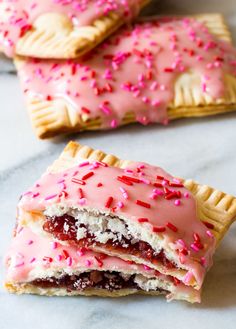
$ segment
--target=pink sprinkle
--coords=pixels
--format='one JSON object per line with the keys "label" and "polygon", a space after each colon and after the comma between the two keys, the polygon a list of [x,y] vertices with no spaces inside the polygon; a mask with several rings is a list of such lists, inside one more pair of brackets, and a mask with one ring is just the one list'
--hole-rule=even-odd
{"label": "pink sprinkle", "polygon": [[156,90],[158,83],[155,81],[151,84],[150,89],[152,91]]}
{"label": "pink sprinkle", "polygon": [[148,266],[146,265],[144,265],[142,266],[144,267],[144,270],[148,271],[152,269]]}
{"label": "pink sprinkle", "polygon": [[199,249],[195,244],[191,244],[190,246],[192,250],[194,250],[196,252],[200,251],[199,250]]}
{"label": "pink sprinkle", "polygon": [[60,254],[56,256],[56,260],[59,261],[63,260],[62,259],[62,254],[61,256]]}
{"label": "pink sprinkle", "polygon": [[177,241],[182,247],[186,248],[186,244],[185,243],[182,239],[178,239]]}
{"label": "pink sprinkle", "polygon": [[66,260],[66,262],[68,266],[72,266],[72,260],[73,262],[72,257],[69,256]]}
{"label": "pink sprinkle", "polygon": [[138,169],[144,169],[145,167],[145,165],[141,164],[138,166]]}
{"label": "pink sprinkle", "polygon": [[56,195],[58,194],[53,194],[55,195],[50,195],[45,198],[44,200],[47,201],[52,199],[58,196]]}
{"label": "pink sprinkle", "polygon": [[185,198],[189,198],[189,193],[187,192],[185,192],[184,195]]}
{"label": "pink sprinkle", "polygon": [[181,204],[180,200],[175,200],[174,204],[177,206],[179,206]]}
{"label": "pink sprinkle", "polygon": [[123,208],[124,207],[124,203],[120,201],[117,203],[117,205],[119,208]]}
{"label": "pink sprinkle", "polygon": [[15,267],[20,267],[24,265],[25,264],[22,260],[22,262],[16,264]]}
{"label": "pink sprinkle", "polygon": [[38,197],[40,194],[41,193],[35,193],[31,196],[34,198]]}
{"label": "pink sprinkle", "polygon": [[209,230],[207,230],[206,233],[209,237],[213,238],[214,237],[213,233]]}
{"label": "pink sprinkle", "polygon": [[58,245],[59,244],[55,241],[53,242],[52,243],[52,249],[57,249]]}
{"label": "pink sprinkle", "polygon": [[81,163],[77,166],[79,167],[83,167],[88,165],[89,163],[89,161],[85,161]]}
{"label": "pink sprinkle", "polygon": [[113,119],[111,122],[111,126],[112,128],[116,128],[118,125],[117,120]]}
{"label": "pink sprinkle", "polygon": [[33,257],[30,259],[30,263],[32,263],[36,261],[36,259],[37,258]]}
{"label": "pink sprinkle", "polygon": [[151,182],[149,182],[151,181],[143,178],[139,178],[141,179],[139,180],[145,184],[150,185]]}
{"label": "pink sprinkle", "polygon": [[90,265],[91,267],[91,261],[90,260],[86,260],[85,263],[85,265],[89,267]]}
{"label": "pink sprinkle", "polygon": [[152,193],[150,196],[151,199],[155,200],[158,196],[156,193]]}
{"label": "pink sprinkle", "polygon": [[33,244],[33,240],[30,240],[26,243],[29,245]]}
{"label": "pink sprinkle", "polygon": [[78,201],[80,205],[85,205],[87,200],[85,199],[87,198],[82,198],[78,200]]}

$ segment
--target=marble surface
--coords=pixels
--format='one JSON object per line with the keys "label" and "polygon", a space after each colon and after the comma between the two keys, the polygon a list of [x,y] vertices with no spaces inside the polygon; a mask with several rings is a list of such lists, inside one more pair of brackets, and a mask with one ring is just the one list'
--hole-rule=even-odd
{"label": "marble surface", "polygon": [[[0,97],[1,101],[0,122],[0,228],[0,251],[1,263],[5,251],[10,241],[11,232],[14,225],[15,207],[20,193],[26,189],[60,153],[63,148],[70,139],[74,139],[97,148],[116,154],[121,157],[147,161],[164,167],[174,174],[194,179],[213,186],[232,194],[236,195],[236,113],[212,118],[181,120],[172,123],[166,128],[156,125],[145,127],[134,125],[110,132],[88,133],[45,141],[38,141],[33,135],[22,99],[17,78],[13,73],[5,73],[13,70],[11,64],[0,58]],[[135,296],[120,299],[80,298],[47,298],[35,296],[19,296],[10,295],[0,288],[0,329],[19,328],[53,328],[100,329],[109,328],[113,329],[174,328],[202,328],[215,329],[224,327],[228,329],[235,328],[236,316],[236,227],[234,223],[215,255],[215,262],[206,279],[201,304],[192,306],[182,302],[173,302],[169,304],[162,298]],[[236,40],[236,23],[235,0],[197,0],[163,0],[155,4],[146,11],[152,14],[156,12],[167,13],[221,12],[225,14]],[[0,270],[1,282],[5,279],[2,265]]]}

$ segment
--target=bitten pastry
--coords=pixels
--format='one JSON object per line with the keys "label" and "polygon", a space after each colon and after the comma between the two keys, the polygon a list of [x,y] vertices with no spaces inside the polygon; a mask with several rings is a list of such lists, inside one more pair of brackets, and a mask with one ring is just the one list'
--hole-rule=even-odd
{"label": "bitten pastry", "polygon": [[136,16],[142,7],[150,1],[148,0],[111,0],[107,1],[103,0],[55,0],[16,0],[12,1],[6,0],[0,0],[0,49],[8,56],[12,57],[17,54],[20,55],[44,58],[74,58],[79,56],[93,48],[122,25]]}
{"label": "bitten pastry", "polygon": [[11,246],[6,257],[7,275],[6,287],[10,292],[19,293],[30,293],[53,296],[97,295],[104,297],[117,297],[137,293],[156,295],[162,294],[166,296],[167,300],[178,299],[187,300],[191,302],[200,302],[199,291],[186,286],[170,276],[163,275],[156,271],[146,266],[124,261],[116,257],[112,257],[83,248],[79,248],[75,246],[65,246],[57,242],[35,234],[28,228],[18,227],[15,232]]}
{"label": "bitten pastry", "polygon": [[71,142],[66,148],[60,157],[36,183],[33,187],[23,194],[18,206],[18,225],[28,227],[34,232],[49,239],[53,238],[65,245],[75,245],[81,248],[87,248],[129,261],[144,265],[176,280],[197,290],[201,288],[206,272],[212,264],[212,256],[218,243],[236,217],[236,198],[192,181],[183,181],[170,175],[160,168],[144,163],[125,161],[97,150]]}
{"label": "bitten pastry", "polygon": [[236,50],[230,45],[230,35],[221,16],[215,14],[181,18],[149,18],[149,21],[140,22],[120,30],[88,55],[79,61],[43,61],[31,59],[26,60],[16,59],[18,71],[33,127],[40,138],[45,138],[62,133],[86,130],[115,128],[120,125],[135,122],[139,122],[145,125],[151,122],[156,122],[167,124],[169,120],[185,117],[192,117],[210,115],[232,111],[236,109]]}

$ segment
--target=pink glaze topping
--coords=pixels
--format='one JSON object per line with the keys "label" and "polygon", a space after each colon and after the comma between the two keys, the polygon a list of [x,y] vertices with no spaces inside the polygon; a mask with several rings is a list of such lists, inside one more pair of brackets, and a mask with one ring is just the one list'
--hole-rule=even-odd
{"label": "pink glaze topping", "polygon": [[[201,283],[207,268],[212,265],[212,257],[215,247],[215,240],[213,236],[209,236],[207,227],[201,222],[197,216],[195,199],[187,189],[175,178],[160,168],[143,163],[134,163],[125,169],[111,167],[99,162],[86,163],[86,165],[79,165],[60,173],[51,173],[43,175],[30,190],[24,193],[18,206],[25,211],[44,211],[51,205],[60,204],[70,207],[76,207],[89,210],[96,209],[103,213],[110,213],[137,223],[147,230],[164,238],[165,246],[172,249],[182,264],[192,271],[197,281]],[[175,200],[182,200],[177,208]],[[204,267],[201,260],[203,256],[205,260]],[[188,199],[183,195],[188,192]]]}
{"label": "pink glaze topping", "polygon": [[145,124],[152,122],[168,123],[167,109],[174,97],[174,88],[176,79],[183,73],[196,72],[199,76],[199,83],[203,93],[218,101],[225,93],[224,80],[224,74],[236,75],[236,50],[229,44],[219,40],[211,34],[203,24],[194,19],[186,18],[166,18],[147,22],[138,23],[130,27],[126,27],[106,41],[79,62],[70,60],[65,62],[52,61],[29,60],[18,70],[24,92],[28,98],[38,99],[44,101],[62,99],[66,100],[79,116],[83,115],[88,119],[101,118],[101,128],[115,128],[120,125],[127,112],[134,112],[136,121]]}
{"label": "pink glaze topping", "polygon": [[120,15],[123,19],[128,20],[137,15],[141,7],[141,0],[78,0],[0,0],[0,47],[8,56],[12,57],[14,54],[17,41],[33,28],[34,21],[40,16],[47,13],[54,13],[63,14],[70,18],[72,23],[76,27],[91,25],[95,20],[111,12],[115,12]]}
{"label": "pink glaze topping", "polygon": [[[200,300],[199,292],[190,287],[187,287],[178,280],[172,277],[160,273],[145,266],[136,264],[133,262],[127,262],[116,257],[112,257],[83,248],[77,248],[74,246],[64,246],[57,242],[53,242],[46,238],[35,234],[28,228],[18,227],[16,234],[13,239],[5,258],[7,270],[7,281],[11,281],[21,283],[28,282],[42,278],[42,272],[47,270],[47,273],[64,270],[66,273],[74,270],[83,272],[89,270],[114,271],[136,274],[142,274],[148,277],[157,277],[168,282],[174,283],[175,287],[172,294],[167,295],[168,299],[174,298],[176,293],[180,293],[195,296],[196,300]],[[33,241],[29,246],[28,242],[29,240]]]}

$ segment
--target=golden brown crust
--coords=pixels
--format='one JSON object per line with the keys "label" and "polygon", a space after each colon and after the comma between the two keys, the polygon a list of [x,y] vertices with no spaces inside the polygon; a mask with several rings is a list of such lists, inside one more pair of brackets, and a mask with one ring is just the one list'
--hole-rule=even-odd
{"label": "golden brown crust", "polygon": [[[200,184],[192,180],[183,180],[185,186],[196,198],[198,206],[199,217],[203,222],[207,222],[215,226],[211,230],[219,243],[233,222],[236,218],[236,199],[235,197],[220,191],[209,186]],[[52,166],[48,168],[48,172],[59,172],[69,168],[84,160],[85,159],[102,161],[112,166],[124,168],[132,161],[122,160],[117,157],[99,150],[95,150],[87,146],[84,146],[75,142],[69,142],[58,159],[54,162]]]}
{"label": "golden brown crust", "polygon": [[[230,75],[225,75],[225,94],[223,98],[215,100],[205,93],[202,92],[200,81],[200,77],[194,72],[186,72],[178,77],[175,82],[175,94],[174,99],[167,109],[169,119],[172,120],[187,117],[199,117],[227,113],[236,109],[236,78]],[[101,118],[99,117],[90,120],[86,114],[79,115],[76,110],[66,100],[58,99],[51,101],[41,101],[28,97],[27,102],[27,106],[32,124],[36,134],[40,139],[49,138],[59,134],[77,132],[87,130],[96,130],[101,129]],[[194,16],[206,25],[212,34],[214,34],[221,39],[231,43],[231,36],[222,16],[219,14],[203,14]],[[122,126],[136,121],[134,112],[127,112],[122,121]],[[19,58],[14,61],[19,68],[20,64]]]}
{"label": "golden brown crust", "polygon": [[[70,18],[65,15],[54,12],[51,12],[40,15],[32,24],[32,28],[23,35],[16,43],[16,53],[17,55],[41,58],[54,58],[63,59],[75,58],[82,55],[95,47],[120,27],[125,21],[121,15],[115,12],[110,12],[106,15],[95,20],[91,25],[85,26],[74,26]],[[143,0],[140,7],[144,7],[151,0]]]}

